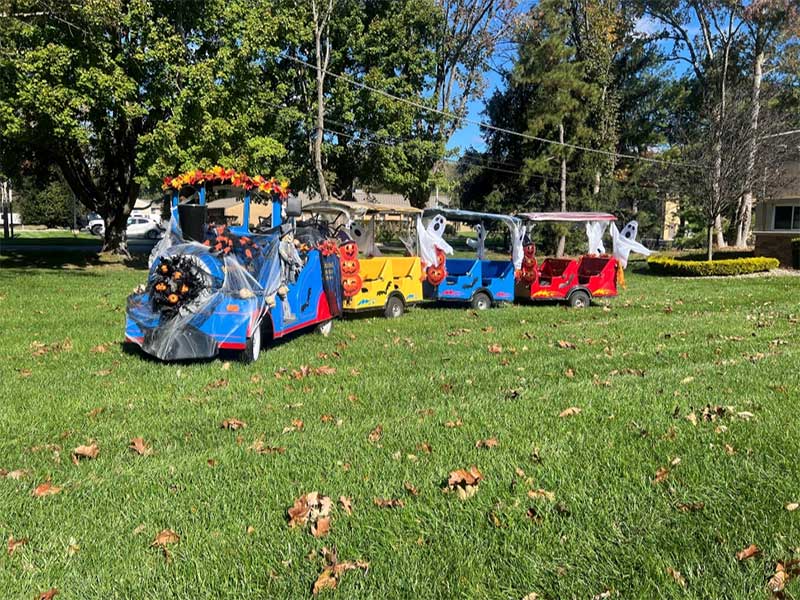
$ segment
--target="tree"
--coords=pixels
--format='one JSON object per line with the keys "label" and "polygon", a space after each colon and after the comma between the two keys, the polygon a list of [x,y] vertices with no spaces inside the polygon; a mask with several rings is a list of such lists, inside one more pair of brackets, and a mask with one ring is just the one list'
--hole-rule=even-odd
{"label": "tree", "polygon": [[284,147],[268,135],[257,135],[256,122],[266,111],[264,100],[277,85],[276,69],[267,67],[258,48],[269,47],[281,34],[281,18],[266,0],[203,0],[190,4],[149,0],[117,0],[110,2],[55,3],[48,0],[2,0],[0,64],[2,135],[22,156],[57,165],[71,190],[86,207],[99,213],[106,221],[104,250],[118,250],[128,215],[143,184],[151,184],[181,165],[196,167],[216,161],[235,163],[245,154],[249,163],[268,163],[286,153]]}

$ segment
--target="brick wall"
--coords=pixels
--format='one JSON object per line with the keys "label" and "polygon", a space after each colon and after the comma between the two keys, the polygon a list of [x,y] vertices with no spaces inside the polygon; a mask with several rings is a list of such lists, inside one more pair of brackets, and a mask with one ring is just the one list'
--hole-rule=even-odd
{"label": "brick wall", "polygon": [[792,262],[791,239],[798,237],[797,233],[790,234],[776,233],[768,233],[756,232],[755,250],[754,255],[759,256],[774,257],[780,261],[782,267],[792,267]]}

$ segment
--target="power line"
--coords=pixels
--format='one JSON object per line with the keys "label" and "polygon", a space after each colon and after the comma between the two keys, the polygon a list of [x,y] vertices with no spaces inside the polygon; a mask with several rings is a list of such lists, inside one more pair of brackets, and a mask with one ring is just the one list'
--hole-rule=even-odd
{"label": "power line", "polygon": [[[695,165],[645,157],[592,148],[549,139],[496,126],[485,122],[473,120],[466,117],[462,117],[452,112],[428,106],[416,101],[401,97],[363,83],[345,75],[335,73],[323,68],[322,71],[333,78],[340,79],[360,88],[432,113],[436,113],[454,120],[471,124],[483,129],[487,129],[531,140],[577,150],[618,158],[622,158],[663,165],[696,168],[702,168],[698,165]],[[296,57],[283,54],[283,58],[294,62],[316,71],[318,67]]]}

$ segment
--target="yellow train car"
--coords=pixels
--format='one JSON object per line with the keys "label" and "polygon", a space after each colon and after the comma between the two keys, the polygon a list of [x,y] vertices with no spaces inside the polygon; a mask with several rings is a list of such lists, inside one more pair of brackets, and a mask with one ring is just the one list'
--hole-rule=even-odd
{"label": "yellow train car", "polygon": [[[375,243],[376,226],[381,223],[412,230],[421,210],[406,206],[333,201],[325,203],[313,203],[303,207],[303,212],[310,216],[309,226],[341,242],[339,249],[342,271],[344,294],[343,309],[346,314],[369,311],[382,311],[387,318],[396,318],[402,316],[408,307],[423,300],[421,260],[418,256],[383,256]],[[407,250],[412,249],[404,240]]]}
{"label": "yellow train car", "polygon": [[361,278],[362,284],[360,291],[344,299],[343,308],[346,312],[358,312],[368,310],[382,309],[386,318],[396,318],[401,316],[407,307],[423,300],[420,257],[391,257],[360,258],[358,274]]}

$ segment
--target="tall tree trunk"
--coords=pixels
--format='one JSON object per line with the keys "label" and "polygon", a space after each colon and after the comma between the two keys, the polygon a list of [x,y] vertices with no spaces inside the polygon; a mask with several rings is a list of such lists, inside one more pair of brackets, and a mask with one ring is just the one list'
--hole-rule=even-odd
{"label": "tall tree trunk", "polygon": [[[562,154],[560,172],[560,209],[563,213],[567,209],[566,196],[567,174],[567,166],[566,155]],[[561,257],[564,255],[565,247],[565,235],[562,234],[559,238],[556,253],[556,257]],[[559,123],[559,140],[562,145],[562,152],[564,151],[563,142],[564,144],[564,128],[563,123]]]}
{"label": "tall tree trunk", "polygon": [[709,223],[707,229],[707,260],[710,261],[713,259],[713,233],[714,227],[713,223]]}
{"label": "tall tree trunk", "polygon": [[313,156],[321,201],[329,202],[329,195],[322,162],[322,149],[324,130],[324,115],[325,111],[324,90],[325,75],[330,56],[330,39],[326,36],[324,55],[322,41],[323,33],[327,28],[333,6],[333,0],[329,0],[327,10],[324,14],[321,14],[317,6],[316,2],[312,2],[314,25],[316,56],[316,75],[317,109],[315,136],[313,147]]}
{"label": "tall tree trunk", "polygon": [[754,61],[753,81],[751,95],[750,134],[748,140],[748,151],[745,175],[745,189],[737,213],[737,228],[736,247],[742,247],[746,246],[750,231],[751,218],[753,205],[753,190],[756,156],[757,152],[760,108],[760,92],[763,75],[763,66],[766,59],[765,52],[762,50],[757,52]]}

